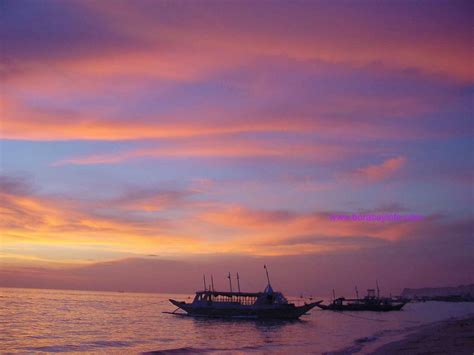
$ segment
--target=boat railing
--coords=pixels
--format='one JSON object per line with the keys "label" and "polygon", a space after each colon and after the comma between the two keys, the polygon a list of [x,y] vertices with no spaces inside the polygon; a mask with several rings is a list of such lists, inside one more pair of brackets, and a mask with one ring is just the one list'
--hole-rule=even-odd
{"label": "boat railing", "polygon": [[200,302],[208,302],[231,303],[238,303],[244,305],[253,305],[262,294],[263,293],[251,293],[233,292],[229,292],[209,291],[200,291],[196,292],[195,301]]}

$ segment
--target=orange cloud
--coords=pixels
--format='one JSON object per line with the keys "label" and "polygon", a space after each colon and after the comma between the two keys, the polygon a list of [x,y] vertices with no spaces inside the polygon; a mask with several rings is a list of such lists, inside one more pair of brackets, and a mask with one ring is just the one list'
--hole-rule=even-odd
{"label": "orange cloud", "polygon": [[[251,209],[240,205],[232,205],[206,200],[192,201],[189,196],[200,193],[196,191],[167,191],[134,189],[116,198],[85,200],[41,195],[7,179],[2,181],[1,192],[0,228],[4,247],[8,249],[11,256],[29,246],[33,258],[35,249],[50,246],[50,255],[54,255],[54,248],[76,248],[75,260],[88,259],[92,252],[83,248],[112,253],[159,253],[163,255],[180,254],[197,254],[205,252],[238,253],[257,255],[275,255],[296,254],[365,247],[364,241],[360,246],[353,238],[365,237],[385,240],[397,240],[416,230],[407,223],[382,223],[332,222],[329,218],[329,213],[308,213],[279,210]],[[318,236],[322,239],[301,238],[309,235]]]}
{"label": "orange cloud", "polygon": [[17,186],[3,177],[0,182],[0,229],[4,246],[21,248],[21,245],[49,245],[53,248],[59,246],[78,246],[77,252],[87,259],[87,253],[81,253],[80,247],[91,246],[100,250],[111,250],[117,252],[123,251],[145,253],[152,246],[157,250],[166,250],[172,253],[178,251],[192,251],[196,246],[194,237],[181,235],[179,231],[172,228],[165,218],[140,216],[136,213],[150,211],[151,198],[155,202],[161,202],[162,206],[154,206],[159,209],[172,205],[171,200],[181,198],[172,194],[162,194],[161,199],[156,195],[139,197],[134,196],[106,201],[107,200],[89,201],[62,197],[46,196],[31,192],[19,192],[11,191],[11,186]]}
{"label": "orange cloud", "polygon": [[114,120],[103,116],[91,117],[86,117],[82,114],[68,110],[47,110],[28,107],[13,99],[4,99],[2,103],[3,118],[0,133],[0,138],[11,139],[44,140],[130,140],[160,138],[173,138],[248,132],[302,132],[314,127],[316,123],[305,120],[297,122],[283,118],[260,120],[238,119],[227,121],[209,119],[209,116],[216,116],[214,112],[200,113],[198,117],[194,116],[188,120],[183,120],[175,116],[144,120]]}
{"label": "orange cloud", "polygon": [[270,255],[301,254],[344,249],[358,249],[386,241],[395,241],[406,237],[416,231],[416,235],[423,234],[424,228],[432,222],[430,220],[426,225],[422,222],[384,222],[332,221],[330,217],[334,214],[352,215],[347,212],[338,212],[298,213],[282,210],[256,210],[233,205],[213,209],[202,213],[198,218],[214,226],[222,226],[231,230],[232,234],[239,237],[232,242],[237,250],[242,250],[248,253]]}

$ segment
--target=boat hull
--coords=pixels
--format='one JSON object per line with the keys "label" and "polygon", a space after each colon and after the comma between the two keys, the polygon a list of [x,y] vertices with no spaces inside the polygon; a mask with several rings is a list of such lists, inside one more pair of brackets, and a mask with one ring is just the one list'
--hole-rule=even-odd
{"label": "boat hull", "polygon": [[323,310],[342,311],[374,311],[381,312],[394,311],[398,311],[402,309],[405,303],[401,303],[399,304],[350,304],[340,305],[332,304],[328,305],[318,304],[317,306]]}
{"label": "boat hull", "polygon": [[227,305],[219,305],[213,304],[205,306],[200,305],[198,306],[191,304],[170,299],[171,303],[183,310],[189,315],[199,317],[221,318],[262,319],[297,319],[320,303],[321,302],[316,302],[299,306],[291,304],[282,305],[277,307],[263,307]]}

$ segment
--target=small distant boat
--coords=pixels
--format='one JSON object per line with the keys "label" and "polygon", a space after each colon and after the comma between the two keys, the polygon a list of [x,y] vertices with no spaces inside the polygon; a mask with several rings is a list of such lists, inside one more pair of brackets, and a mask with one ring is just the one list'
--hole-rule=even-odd
{"label": "small distant boat", "polygon": [[281,292],[274,291],[270,283],[266,266],[265,267],[268,283],[263,292],[241,292],[239,277],[237,273],[238,292],[233,292],[230,272],[228,277],[230,285],[230,292],[222,291],[215,291],[213,285],[208,289],[204,278],[205,290],[196,292],[194,299],[191,303],[170,299],[169,301],[178,308],[175,312],[165,312],[174,314],[179,309],[184,310],[187,315],[200,317],[223,318],[269,319],[296,319],[303,315],[323,301],[305,304],[301,306],[297,306],[286,299]]}
{"label": "small distant boat", "polygon": [[[380,293],[377,284],[377,297],[375,293],[375,289],[367,289],[367,296],[361,299],[357,295],[357,299],[347,299],[343,297],[338,298],[334,298],[333,302],[327,305],[321,304],[316,305],[323,310],[344,311],[379,311],[383,312],[390,311],[400,311],[407,302],[405,301],[399,301],[392,298],[380,297]],[[358,293],[356,287],[356,293]]]}

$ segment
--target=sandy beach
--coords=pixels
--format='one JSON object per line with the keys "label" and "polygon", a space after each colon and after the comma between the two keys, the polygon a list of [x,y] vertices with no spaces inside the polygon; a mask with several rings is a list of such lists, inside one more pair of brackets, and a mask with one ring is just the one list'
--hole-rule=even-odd
{"label": "sandy beach", "polygon": [[472,355],[474,352],[474,317],[469,317],[471,318],[447,320],[422,327],[418,330],[407,335],[404,339],[386,344],[376,349],[372,354],[380,355],[395,354],[467,354]]}

